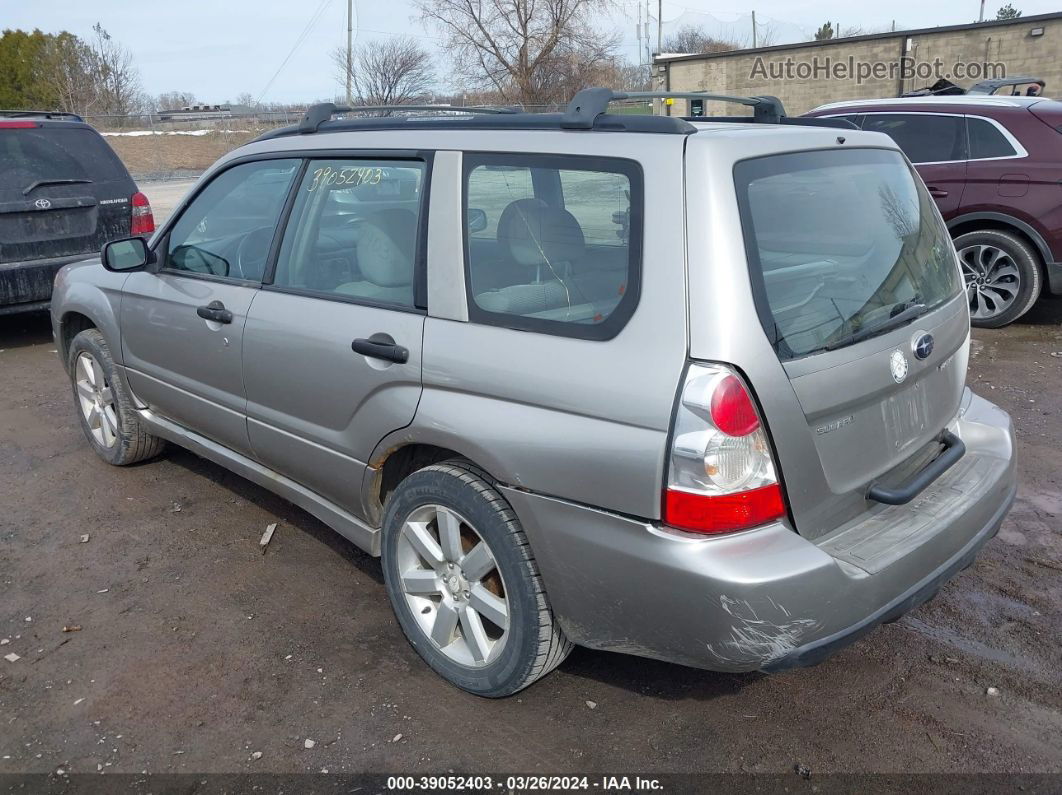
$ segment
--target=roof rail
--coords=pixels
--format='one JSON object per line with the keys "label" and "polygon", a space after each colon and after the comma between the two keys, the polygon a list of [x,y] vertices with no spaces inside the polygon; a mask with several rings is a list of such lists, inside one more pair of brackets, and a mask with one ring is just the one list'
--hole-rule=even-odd
{"label": "roof rail", "polygon": [[54,111],[28,110],[0,110],[0,117],[11,118],[33,118],[56,119],[84,122],[84,119],[80,115],[68,112]]}
{"label": "roof rail", "polygon": [[596,118],[605,113],[610,102],[633,99],[666,99],[675,98],[708,100],[742,104],[753,108],[753,121],[757,123],[780,123],[786,114],[783,104],[778,98],[771,96],[759,96],[747,97],[711,94],[704,92],[652,92],[648,91],[628,92],[616,92],[607,88],[588,88],[579,91],[569,104],[561,119],[561,127],[567,129],[592,129]]}
{"label": "roof rail", "polygon": [[462,107],[447,105],[423,105],[403,104],[347,107],[348,106],[338,106],[333,103],[320,103],[309,107],[298,125],[298,133],[303,134],[316,133],[323,123],[330,120],[334,114],[348,113],[406,111],[455,112],[467,114],[510,114],[518,112],[510,108]]}
{"label": "roof rail", "polygon": [[1027,76],[1015,76],[1013,77],[989,79],[977,83],[969,87],[966,91],[967,94],[974,95],[992,95],[1000,88],[1010,86],[1015,86],[1029,84],[1033,84],[1038,85],[1041,91],[1045,88],[1045,82],[1043,79]]}

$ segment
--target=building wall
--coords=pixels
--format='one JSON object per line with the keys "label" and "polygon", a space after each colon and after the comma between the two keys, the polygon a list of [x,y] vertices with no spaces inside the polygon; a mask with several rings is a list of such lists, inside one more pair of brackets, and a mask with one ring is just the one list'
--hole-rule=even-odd
{"label": "building wall", "polygon": [[[935,78],[913,78],[901,83],[899,73],[858,81],[853,75],[842,79],[822,77],[826,62],[849,64],[849,59],[866,63],[898,64],[904,51],[917,62],[931,62],[939,57],[946,72],[957,62],[1003,62],[1007,76],[1028,75],[1046,80],[1046,96],[1062,97],[1062,15],[1054,14],[1018,20],[1012,24],[986,23],[961,28],[899,32],[882,36],[861,37],[801,45],[786,45],[678,60],[662,59],[657,62],[656,89],[671,91],[706,91],[712,93],[746,95],[770,94],[781,98],[789,115],[799,115],[824,103],[843,100],[894,97],[934,82]],[[710,102],[706,112],[710,115],[735,115],[743,113],[741,107]],[[780,68],[790,58],[794,76],[773,79],[762,72]],[[671,115],[688,115],[688,102],[675,99]],[[800,79],[798,69],[810,69],[817,61],[820,76]],[[967,87],[980,79],[952,78],[955,83]],[[1032,38],[1031,29],[1044,27],[1044,35]]]}

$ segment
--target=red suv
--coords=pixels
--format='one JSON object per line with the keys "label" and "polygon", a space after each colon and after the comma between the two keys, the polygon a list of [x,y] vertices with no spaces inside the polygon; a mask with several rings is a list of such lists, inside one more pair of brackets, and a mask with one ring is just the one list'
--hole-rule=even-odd
{"label": "red suv", "polygon": [[891,135],[919,171],[951,232],[963,268],[973,325],[996,328],[1009,324],[1029,310],[1043,289],[1062,295],[1062,102],[1035,97],[966,96],[930,96],[841,102],[820,106],[806,116],[845,118],[864,130],[884,132]]}

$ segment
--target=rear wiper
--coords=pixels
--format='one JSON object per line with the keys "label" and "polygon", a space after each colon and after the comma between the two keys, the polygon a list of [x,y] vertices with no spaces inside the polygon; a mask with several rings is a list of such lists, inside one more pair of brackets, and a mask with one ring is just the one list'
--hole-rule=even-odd
{"label": "rear wiper", "polygon": [[928,307],[922,303],[905,304],[899,304],[905,308],[893,314],[879,323],[863,327],[843,337],[829,342],[824,346],[825,350],[834,350],[866,339],[899,327],[925,314]]}
{"label": "rear wiper", "polygon": [[48,185],[90,183],[93,181],[86,179],[70,178],[68,179],[50,179],[38,180],[32,183],[23,190],[23,195],[29,195],[32,191],[41,186]]}

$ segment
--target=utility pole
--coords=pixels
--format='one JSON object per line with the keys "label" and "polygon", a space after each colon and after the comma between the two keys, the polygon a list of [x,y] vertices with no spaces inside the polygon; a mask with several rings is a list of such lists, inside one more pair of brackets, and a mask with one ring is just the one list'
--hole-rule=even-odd
{"label": "utility pole", "polygon": [[751,13],[752,25],[752,47],[755,48],[757,47],[757,32],[756,17],[754,9]]}
{"label": "utility pole", "polygon": [[347,39],[346,62],[346,101],[348,106],[353,106],[352,89],[352,22],[353,0],[347,0]]}
{"label": "utility pole", "polygon": [[658,55],[662,50],[662,0],[658,0],[658,25],[657,48]]}
{"label": "utility pole", "polygon": [[980,7],[979,22],[983,22],[984,18],[985,0],[981,0]]}

